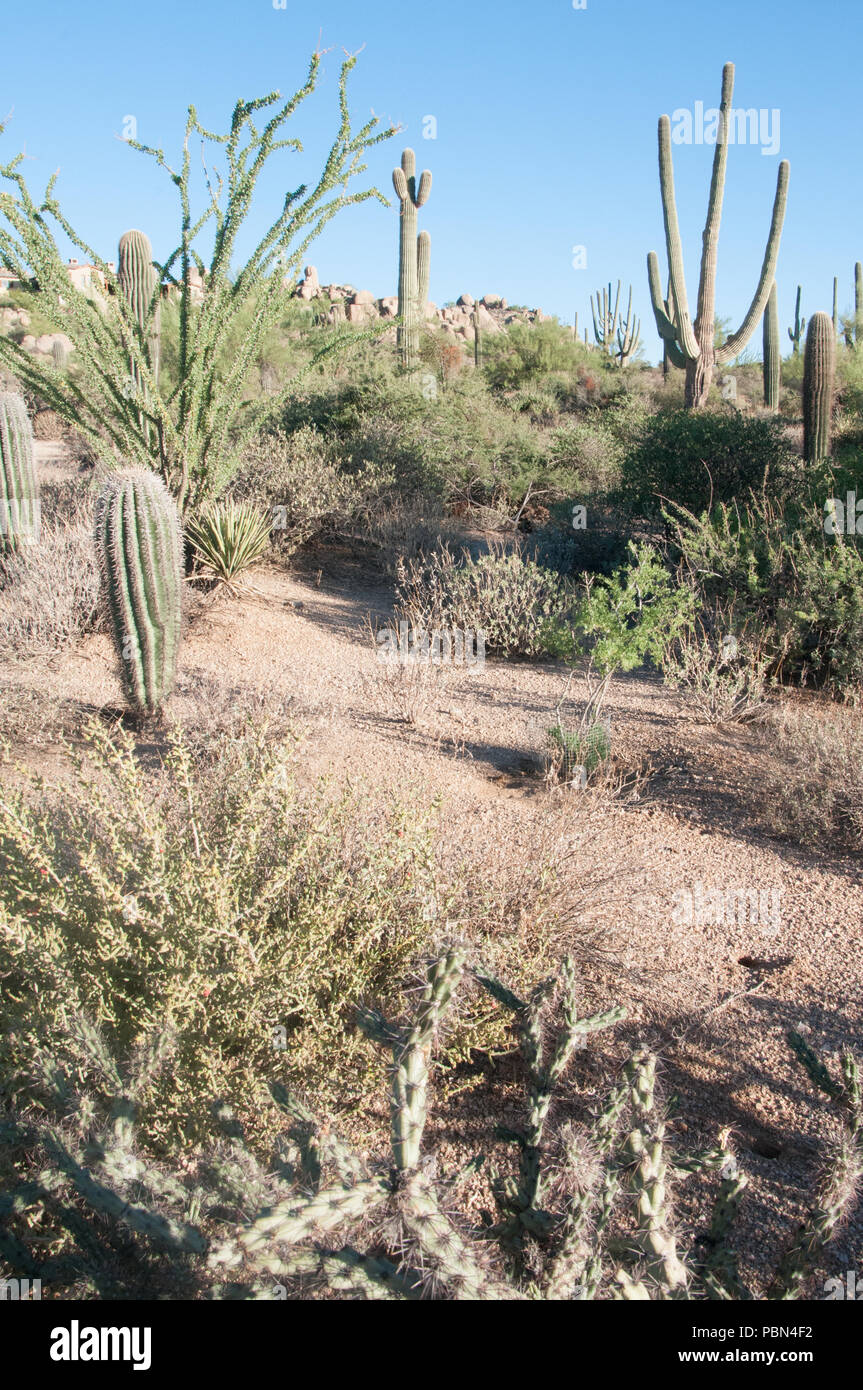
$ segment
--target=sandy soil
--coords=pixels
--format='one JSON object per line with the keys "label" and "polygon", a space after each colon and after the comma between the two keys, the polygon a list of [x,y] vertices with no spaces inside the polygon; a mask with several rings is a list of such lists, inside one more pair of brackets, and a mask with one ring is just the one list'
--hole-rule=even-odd
{"label": "sandy soil", "polygon": [[[306,732],[307,775],[329,772],[369,789],[442,797],[441,836],[470,861],[481,884],[514,869],[527,872],[549,851],[562,858],[560,950],[579,945],[592,927],[608,958],[584,957],[585,1001],[626,1004],[629,1016],[610,1044],[612,1055],[637,1042],[660,1051],[663,1092],[678,1097],[671,1133],[687,1150],[710,1142],[720,1125],[731,1125],[752,1186],[744,1198],[739,1240],[745,1267],[772,1260],[811,1189],[822,1156],[828,1113],[788,1050],[785,1033],[793,1026],[829,1058],[847,1041],[859,1046],[862,1020],[863,867],[859,859],[820,856],[765,834],[753,810],[764,741],[751,726],[707,727],[653,676],[620,678],[609,699],[615,756],[644,774],[635,792],[616,799],[547,786],[542,771],[545,734],[561,695],[566,675],[560,665],[488,660],[483,669],[442,671],[419,690],[378,661],[365,618],[381,626],[392,620],[392,590],[358,546],[303,556],[290,575],[277,565],[259,566],[251,577],[255,593],[199,602],[185,641],[174,713],[185,720],[204,699],[211,709],[257,692],[262,713],[278,709]],[[20,709],[49,693],[56,715],[117,704],[119,695],[108,637],[96,636],[50,661],[0,669],[3,703]],[[481,1087],[461,1110],[458,1127],[444,1104],[432,1127],[452,1167],[487,1129],[489,1118]],[[713,924],[685,920],[686,895],[709,890],[762,893],[761,918],[753,923],[741,907],[712,913]],[[54,726],[24,721],[25,734],[13,751],[26,762],[54,767],[59,757]],[[862,1267],[863,1209],[859,1209],[830,1252],[830,1275]],[[563,1101],[588,1101],[601,1082],[590,1063],[580,1061]],[[680,1200],[682,1214],[689,1214],[685,1187]]]}

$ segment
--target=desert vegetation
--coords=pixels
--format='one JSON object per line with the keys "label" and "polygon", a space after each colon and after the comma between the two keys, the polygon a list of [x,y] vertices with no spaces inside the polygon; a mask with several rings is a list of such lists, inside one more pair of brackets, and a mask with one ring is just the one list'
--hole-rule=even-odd
{"label": "desert vegetation", "polygon": [[[398,130],[351,117],[352,56],[340,67],[333,136],[316,184],[298,184],[250,240],[248,218],[322,77],[318,52],[296,94],[238,102],[222,132],[209,131],[190,107],[180,157],[130,141],[164,173],[180,204],[176,244],[156,249],[142,229],[119,230],[116,263],[99,254],[63,215],[54,182],[34,193],[22,155],[0,164],[0,260],[18,284],[2,298],[0,332],[0,766],[0,1276],[42,1280],[44,1297],[209,1299],[782,1300],[814,1297],[863,1250],[859,965],[863,839],[863,271],[854,266],[855,314],[842,323],[799,288],[786,358],[775,289],[784,219],[794,217],[789,164],[783,160],[750,309],[730,335],[717,317],[717,246],[730,142],[716,140],[694,318],[690,312],[666,115],[657,132],[667,270],[650,251],[644,287],[611,282],[590,296],[590,333],[490,295],[430,306],[431,236],[417,225],[433,183],[409,147],[395,157],[394,202],[363,181],[367,153]],[[383,299],[319,281],[308,250],[325,226],[371,200],[391,233],[395,294]],[[637,301],[648,291],[665,363],[649,364]],[[72,284],[63,253],[69,244],[93,264],[90,286]],[[197,207],[190,146],[202,144],[207,193]],[[720,132],[732,106],[734,66],[723,68]],[[745,357],[760,328],[762,362]]]}

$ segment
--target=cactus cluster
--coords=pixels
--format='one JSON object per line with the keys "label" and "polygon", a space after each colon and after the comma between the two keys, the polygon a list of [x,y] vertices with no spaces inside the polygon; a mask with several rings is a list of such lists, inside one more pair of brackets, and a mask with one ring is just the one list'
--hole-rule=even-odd
{"label": "cactus cluster", "polygon": [[124,693],[133,708],[152,714],[160,710],[172,691],[180,642],[183,563],[182,531],[176,505],[158,475],[143,469],[131,469],[111,475],[99,498],[96,510],[96,545]]}
{"label": "cactus cluster", "polygon": [[763,322],[763,358],[762,362],[763,376],[764,402],[768,409],[777,412],[779,408],[781,381],[781,353],[780,349],[777,288],[775,282],[772,287]]}
{"label": "cactus cluster", "polygon": [[397,349],[400,363],[406,370],[416,366],[419,354],[419,340],[428,294],[430,270],[430,236],[425,230],[417,236],[417,211],[426,202],[430,192],[432,177],[429,171],[423,171],[418,186],[416,180],[416,159],[413,149],[407,149],[402,153],[401,166],[393,171],[393,184],[400,203],[398,310],[400,322],[397,331]]}
{"label": "cactus cluster", "polygon": [[745,347],[764,312],[775,274],[787,197],[789,166],[787,161],[780,162],[770,230],[758,284],[750,306],[739,329],[718,348],[715,344],[715,305],[717,253],[728,151],[728,121],[733,98],[734,65],[728,62],[723,69],[722,90],[707,217],[704,233],[696,316],[693,324],[690,315],[674,189],[670,118],[666,115],[660,116],[658,132],[660,180],[671,291],[667,300],[662,297],[658,259],[654,251],[648,254],[648,273],[651,297],[658,331],[673,366],[686,369],[685,402],[690,409],[706,406],[715,366],[732,361]]}
{"label": "cactus cluster", "polygon": [[820,312],[811,317],[807,333],[804,360],[803,395],[803,418],[804,432],[803,451],[805,462],[814,463],[831,455],[831,429],[836,349],[836,337],[832,320],[826,313]]}
{"label": "cactus cluster", "polygon": [[15,392],[0,392],[0,485],[0,552],[13,552],[24,546],[38,543],[40,531],[40,501],[33,454],[33,431],[23,396]]}
{"label": "cactus cluster", "polygon": [[[357,1015],[361,1030],[390,1053],[390,1161],[370,1165],[277,1082],[269,1090],[291,1125],[275,1169],[268,1169],[246,1148],[242,1130],[226,1106],[213,1107],[222,1136],[199,1173],[179,1178],[167,1167],[135,1153],[136,1108],[149,1071],[170,1058],[170,1040],[163,1031],[141,1042],[132,1068],[119,1068],[96,1030],[79,1019],[76,1043],[91,1058],[86,1072],[103,1077],[102,1097],[76,1093],[57,1066],[43,1068],[65,1116],[79,1114],[79,1138],[68,1121],[62,1130],[36,1116],[2,1126],[0,1142],[48,1157],[37,1181],[24,1181],[0,1202],[0,1254],[15,1271],[63,1284],[87,1274],[108,1298],[120,1296],[109,1226],[125,1227],[144,1266],[161,1250],[176,1261],[174,1277],[209,1284],[212,1297],[251,1300],[329,1295],[390,1300],[536,1300],[795,1299],[844,1219],[851,1213],[863,1172],[863,1124],[859,1064],[846,1050],[836,1077],[797,1033],[787,1041],[811,1081],[831,1101],[840,1124],[838,1141],[813,1203],[760,1294],[744,1285],[729,1236],[747,1180],[729,1146],[728,1129],[707,1149],[681,1154],[668,1143],[667,1120],[657,1093],[657,1057],[639,1049],[625,1062],[619,1080],[579,1125],[553,1119],[553,1102],[575,1057],[594,1035],[621,1020],[622,1009],[580,1017],[577,972],[571,959],[523,1000],[499,980],[475,968],[471,976],[512,1018],[519,1045],[524,1084],[524,1120],[495,1131],[515,1160],[487,1174],[498,1215],[487,1212],[481,1228],[453,1212],[459,1191],[483,1166],[478,1157],[456,1174],[439,1173],[422,1154],[432,1053],[448,1008],[467,970],[465,950],[453,946],[430,963],[412,1022],[398,1026],[368,1008]],[[672,1214],[673,1188],[696,1175],[715,1175],[716,1189],[706,1227],[686,1251]],[[81,1244],[81,1252],[40,1261],[9,1221],[45,1209]],[[107,1233],[104,1252],[89,1217],[97,1212]],[[234,1229],[225,1235],[225,1209],[237,1212]],[[218,1240],[209,1239],[205,1222],[214,1213]]]}

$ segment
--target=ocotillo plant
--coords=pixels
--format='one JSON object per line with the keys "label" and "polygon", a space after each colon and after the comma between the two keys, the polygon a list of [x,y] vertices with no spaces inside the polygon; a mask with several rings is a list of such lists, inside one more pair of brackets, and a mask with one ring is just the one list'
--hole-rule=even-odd
{"label": "ocotillo plant", "polygon": [[426,201],[430,193],[432,177],[428,170],[423,171],[417,188],[416,179],[416,159],[413,149],[407,149],[402,153],[401,166],[393,171],[393,184],[400,203],[398,311],[400,322],[397,332],[397,350],[402,367],[410,368],[416,365],[419,351],[419,338],[428,292],[430,260],[430,237],[426,231],[417,237],[417,211]]}
{"label": "ocotillo plant", "polygon": [[0,462],[2,490],[0,494],[0,551],[14,552],[22,546],[38,542],[40,527],[40,511],[39,488],[34,465],[32,428],[23,397],[16,392],[1,392],[0,397]]}
{"label": "ocotillo plant", "polygon": [[819,311],[810,320],[805,345],[803,387],[804,459],[810,463],[829,457],[831,445],[831,422],[835,366],[836,336],[831,318],[825,313]]}
{"label": "ocotillo plant", "polygon": [[801,286],[798,285],[796,295],[794,328],[787,330],[789,338],[793,345],[792,350],[793,357],[799,355],[801,339],[805,331],[806,321],[800,314],[801,304]]}
{"label": "ocotillo plant", "polygon": [[112,474],[99,498],[96,510],[96,544],[124,692],[132,707],[153,714],[160,710],[173,689],[181,629],[181,598],[183,574],[183,542],[178,510],[163,481],[154,473],[140,468]]}
{"label": "ocotillo plant", "polygon": [[595,342],[607,356],[611,356],[614,350],[615,336],[618,323],[621,283],[618,279],[615,301],[612,308],[612,290],[610,281],[607,288],[596,292],[596,303],[592,294],[590,300]]}
{"label": "ocotillo plant", "polygon": [[764,404],[775,413],[779,408],[781,377],[781,356],[779,338],[778,305],[777,288],[774,282],[770,295],[763,322],[763,370]]}
{"label": "ocotillo plant", "polygon": [[715,366],[733,360],[745,347],[764,312],[775,273],[787,197],[789,166],[784,159],[779,166],[771,225],[760,276],[753,300],[739,329],[718,348],[714,345],[717,250],[728,153],[728,127],[733,93],[734,65],[728,62],[723,69],[722,92],[706,224],[704,236],[695,323],[690,318],[683,257],[674,191],[670,119],[666,114],[660,117],[658,131],[660,180],[668,261],[674,307],[674,319],[669,316],[660,286],[659,264],[655,251],[648,254],[648,272],[651,297],[659,335],[667,345],[671,362],[686,371],[685,402],[689,408],[701,408],[706,404]]}
{"label": "ocotillo plant", "polygon": [[631,357],[638,351],[640,344],[640,321],[632,312],[632,289],[630,285],[627,311],[625,317],[621,317],[617,330],[617,357],[620,366],[625,366]]}
{"label": "ocotillo plant", "polygon": [[[118,249],[118,287],[130,310],[140,332],[140,349],[146,352],[147,360],[154,382],[158,380],[160,360],[160,328],[159,273],[153,262],[151,243],[145,233],[132,229],[121,236]],[[130,377],[138,385],[134,353],[130,360]]]}

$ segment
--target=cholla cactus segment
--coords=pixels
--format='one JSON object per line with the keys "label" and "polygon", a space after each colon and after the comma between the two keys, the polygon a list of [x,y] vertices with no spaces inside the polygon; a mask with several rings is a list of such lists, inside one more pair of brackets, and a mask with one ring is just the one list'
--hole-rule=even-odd
{"label": "cholla cactus segment", "polygon": [[0,552],[15,552],[21,547],[38,543],[40,532],[40,500],[33,453],[33,433],[23,396],[14,392],[0,392]]}
{"label": "cholla cactus segment", "polygon": [[420,1147],[427,1114],[427,1093],[430,1057],[437,1031],[463,973],[465,956],[463,950],[453,948],[429,966],[426,984],[414,1024],[406,1034],[398,1038],[393,1047],[391,1114],[394,1159],[399,1171],[406,1172],[415,1168],[419,1160]]}
{"label": "cholla cactus segment", "polygon": [[151,713],[159,711],[173,690],[181,632],[183,560],[182,532],[176,505],[158,475],[140,468],[111,475],[96,506],[96,546],[106,594],[113,638],[120,663],[121,678],[128,701],[135,708]]}
{"label": "cholla cactus segment", "polygon": [[630,1177],[637,1199],[636,1207],[641,1248],[648,1261],[648,1270],[670,1293],[686,1286],[688,1273],[679,1257],[671,1225],[666,1176],[668,1167],[663,1144],[665,1125],[655,1117],[655,1085],[656,1057],[648,1053],[635,1053],[626,1068],[636,1123],[627,1138],[626,1146],[635,1163]]}

